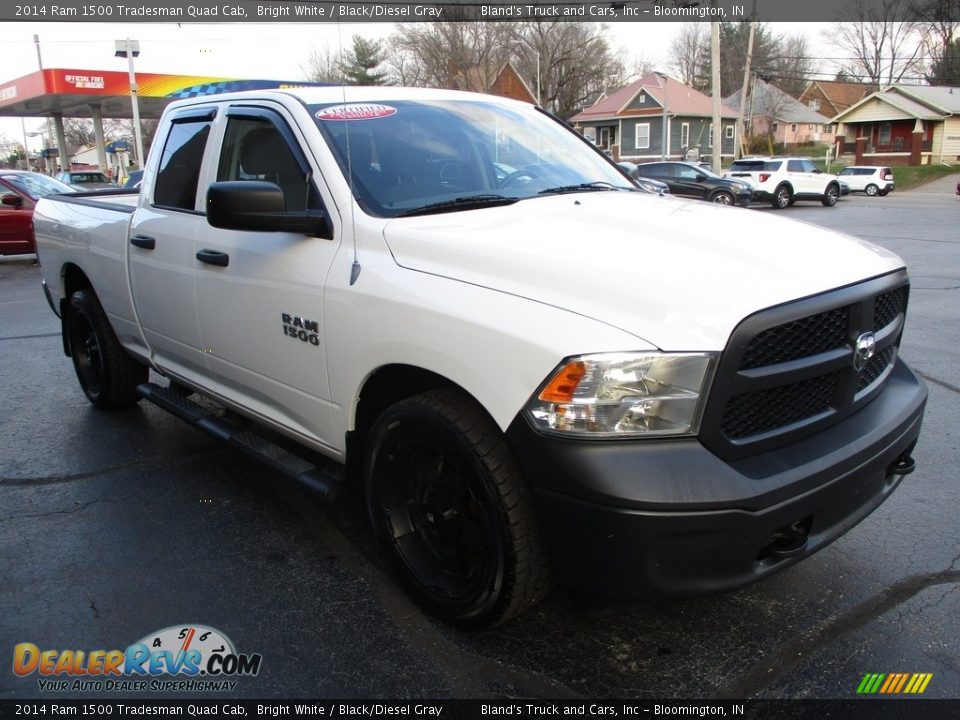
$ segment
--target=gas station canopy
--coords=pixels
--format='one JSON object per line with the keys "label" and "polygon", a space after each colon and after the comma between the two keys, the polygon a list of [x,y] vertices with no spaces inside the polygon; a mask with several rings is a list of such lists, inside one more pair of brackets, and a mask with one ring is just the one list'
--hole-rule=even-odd
{"label": "gas station canopy", "polygon": [[[8,82],[0,82],[0,116],[29,117],[56,115],[67,117],[94,117],[92,106],[98,106],[102,118],[131,118],[130,80],[128,72],[68,69],[44,69]],[[297,87],[319,85],[311,82],[267,80],[251,80],[231,78],[141,73],[136,74],[140,114],[142,118],[158,118],[166,105],[177,99],[244,90]]]}

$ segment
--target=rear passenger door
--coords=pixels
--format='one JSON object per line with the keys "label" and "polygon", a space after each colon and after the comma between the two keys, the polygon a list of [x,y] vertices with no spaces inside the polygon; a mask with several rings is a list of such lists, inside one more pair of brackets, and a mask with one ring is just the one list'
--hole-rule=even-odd
{"label": "rear passenger door", "polygon": [[172,117],[165,136],[154,141],[163,144],[159,164],[155,172],[145,175],[140,197],[147,198],[136,211],[130,230],[128,251],[131,287],[136,314],[144,333],[144,338],[157,365],[175,375],[200,383],[207,370],[197,316],[194,249],[195,237],[207,227],[198,191],[207,147],[217,108],[208,106],[181,110]]}
{"label": "rear passenger door", "polygon": [[253,410],[263,418],[293,430],[303,439],[329,447],[334,446],[323,328],[325,279],[339,244],[338,219],[331,211],[333,204],[312,157],[304,151],[306,142],[294,119],[279,105],[235,105],[225,108],[217,165],[211,169],[210,181],[258,180],[274,183],[282,189],[287,211],[323,210],[329,219],[330,237],[314,237],[292,232],[246,231],[216,228],[205,223],[194,239],[199,324],[214,391],[221,396]]}

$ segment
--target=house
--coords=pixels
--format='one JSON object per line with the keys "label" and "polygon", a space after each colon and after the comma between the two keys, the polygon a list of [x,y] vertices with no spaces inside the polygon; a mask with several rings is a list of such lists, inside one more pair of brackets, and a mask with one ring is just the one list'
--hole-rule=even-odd
{"label": "house", "polygon": [[803,92],[798,99],[803,104],[826,117],[831,118],[847,110],[867,96],[879,88],[875,84],[838,81],[830,81],[821,80],[809,82]]}
{"label": "house", "polygon": [[[775,86],[757,78],[747,94],[746,104],[743,109],[744,121],[744,131],[747,136],[766,136],[775,144],[790,146],[818,143],[832,144],[834,136],[830,119]],[[723,100],[729,106],[740,109],[743,88]]]}
{"label": "house", "polygon": [[[615,159],[641,161],[665,158],[683,159],[710,155],[713,150],[712,115],[712,98],[660,72],[654,72],[615,92],[575,115],[570,122],[587,137],[592,138],[601,149],[610,151]],[[735,148],[736,111],[725,105],[721,105],[721,156],[733,157]]]}
{"label": "house", "polygon": [[514,67],[511,62],[507,62],[494,72],[490,68],[476,67],[464,69],[451,62],[448,68],[448,77],[447,88],[452,89],[485,93],[527,102],[533,104],[537,104],[537,96],[529,87]]}
{"label": "house", "polygon": [[832,119],[838,125],[836,142],[838,155],[852,155],[856,164],[915,165],[960,161],[960,88],[943,86],[894,85],[871,94]]}

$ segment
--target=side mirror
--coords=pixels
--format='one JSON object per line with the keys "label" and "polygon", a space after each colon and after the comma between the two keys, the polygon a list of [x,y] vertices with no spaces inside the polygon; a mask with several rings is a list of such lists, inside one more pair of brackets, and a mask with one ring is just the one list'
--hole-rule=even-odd
{"label": "side mirror", "polygon": [[698,182],[702,182],[706,180],[706,175],[701,174],[697,174],[696,177],[696,181]]}
{"label": "side mirror", "polygon": [[1,205],[17,208],[23,207],[23,198],[19,195],[15,193],[5,193],[0,199]]}
{"label": "side mirror", "polygon": [[212,227],[245,231],[284,232],[299,233],[329,239],[333,237],[325,212],[318,210],[287,212],[283,192],[277,184],[260,181],[225,181],[211,184],[208,190],[206,204],[207,221]]}

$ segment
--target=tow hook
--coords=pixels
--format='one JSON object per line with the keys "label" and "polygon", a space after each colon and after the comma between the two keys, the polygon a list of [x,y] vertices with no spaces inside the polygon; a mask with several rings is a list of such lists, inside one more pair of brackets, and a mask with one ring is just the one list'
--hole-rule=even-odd
{"label": "tow hook", "polygon": [[887,473],[888,477],[893,476],[904,476],[908,475],[914,471],[916,467],[916,463],[908,451],[900,455],[887,469]]}

